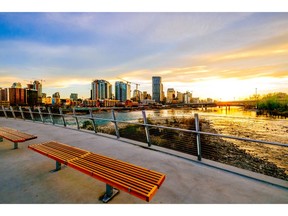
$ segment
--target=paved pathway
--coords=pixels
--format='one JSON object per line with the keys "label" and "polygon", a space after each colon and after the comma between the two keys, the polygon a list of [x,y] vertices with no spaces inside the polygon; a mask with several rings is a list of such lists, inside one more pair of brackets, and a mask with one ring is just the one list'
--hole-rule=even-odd
{"label": "paved pathway", "polygon": [[[0,204],[7,204],[11,203],[18,204],[33,204],[68,203],[72,204],[81,203],[102,203],[97,199],[105,190],[105,183],[101,182],[72,169],[73,168],[65,167],[60,171],[55,173],[48,172],[55,168],[55,161],[37,153],[27,148],[29,144],[53,140],[57,141],[122,160],[157,171],[167,174],[167,178],[160,189],[150,203],[163,204],[197,204],[195,203],[215,204],[245,203],[250,204],[262,203],[265,204],[279,203],[288,204],[288,189],[267,184],[207,166],[198,163],[157,151],[153,151],[120,141],[112,137],[107,137],[65,128],[19,120],[0,118],[0,126],[6,126],[39,136],[38,138],[24,143],[19,143],[19,149],[12,151],[13,145],[10,141],[0,142]],[[120,194],[115,197],[110,203],[127,203],[131,204],[136,203],[147,203],[139,199],[124,192],[120,191]],[[282,185],[288,186],[287,181],[282,181]]]}

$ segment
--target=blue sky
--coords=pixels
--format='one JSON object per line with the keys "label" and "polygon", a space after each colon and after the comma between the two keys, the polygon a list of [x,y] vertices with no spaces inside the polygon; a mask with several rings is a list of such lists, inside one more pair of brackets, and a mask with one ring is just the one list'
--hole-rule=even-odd
{"label": "blue sky", "polygon": [[256,88],[260,94],[277,91],[288,92],[288,13],[231,13],[169,12],[155,13],[149,12],[119,13],[113,12],[55,13],[7,13],[1,12],[0,17],[0,87],[10,87],[13,82],[21,82],[22,86],[36,79],[43,80],[43,91],[50,95],[59,91],[62,98],[69,97],[71,92],[78,93],[81,98],[89,97],[91,86],[91,81],[95,79],[105,79],[114,84],[118,77],[140,84],[139,90],[151,92],[152,88],[151,84],[152,76],[162,76],[165,93],[167,88],[173,88],[177,91],[184,92],[188,90],[193,92],[193,96],[204,98],[211,97],[215,99],[229,99],[245,97],[254,94]]}

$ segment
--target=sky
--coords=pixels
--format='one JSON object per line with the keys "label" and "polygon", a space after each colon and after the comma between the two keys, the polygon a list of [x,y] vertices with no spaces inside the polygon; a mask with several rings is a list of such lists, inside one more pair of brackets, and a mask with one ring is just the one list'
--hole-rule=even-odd
{"label": "sky", "polygon": [[56,92],[60,92],[61,98],[69,98],[71,93],[78,93],[79,98],[90,98],[91,82],[96,79],[105,79],[113,85],[122,79],[132,82],[132,91],[136,87],[135,83],[140,83],[139,90],[152,94],[152,76],[161,76],[166,95],[168,87],[181,92],[191,91],[194,97],[207,98],[212,98],[216,100],[236,100],[251,96],[256,93],[263,94],[274,92],[283,92],[288,93],[288,12],[154,12],[31,12],[0,12],[0,87],[9,88],[15,82],[20,82],[23,88],[33,80],[42,80],[43,92],[50,96]]}

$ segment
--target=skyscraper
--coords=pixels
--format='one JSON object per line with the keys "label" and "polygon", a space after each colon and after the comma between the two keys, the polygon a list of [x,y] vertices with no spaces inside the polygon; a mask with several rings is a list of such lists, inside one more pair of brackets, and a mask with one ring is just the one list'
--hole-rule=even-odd
{"label": "skyscraper", "polygon": [[38,91],[34,89],[30,89],[26,88],[25,91],[26,89],[26,99],[27,105],[31,106],[35,106],[35,105],[39,104],[38,97]]}
{"label": "skyscraper", "polygon": [[0,101],[8,101],[8,92],[7,88],[1,88],[0,86]]}
{"label": "skyscraper", "polygon": [[92,87],[91,94],[91,99],[93,100],[97,100],[112,99],[112,86],[108,81],[104,80],[94,80],[91,84],[91,89]]}
{"label": "skyscraper", "polygon": [[170,103],[175,99],[175,92],[174,88],[168,88],[167,91],[167,101],[165,102]]}
{"label": "skyscraper", "polygon": [[127,84],[121,81],[116,81],[115,84],[115,99],[117,100],[121,100],[119,101],[124,102],[128,99],[127,96],[127,86],[128,88]]}
{"label": "skyscraper", "polygon": [[163,100],[164,95],[163,94],[163,86],[161,77],[157,76],[153,76],[152,79],[152,99],[159,103],[160,102],[164,101]]}
{"label": "skyscraper", "polygon": [[33,89],[36,90],[37,90],[37,103],[40,104],[42,103],[42,85],[39,81],[35,80],[33,83]]}
{"label": "skyscraper", "polygon": [[11,87],[13,88],[9,88],[9,97],[10,105],[14,106],[19,105],[19,106],[22,105],[26,105],[26,93],[25,89],[21,88],[15,88]]}

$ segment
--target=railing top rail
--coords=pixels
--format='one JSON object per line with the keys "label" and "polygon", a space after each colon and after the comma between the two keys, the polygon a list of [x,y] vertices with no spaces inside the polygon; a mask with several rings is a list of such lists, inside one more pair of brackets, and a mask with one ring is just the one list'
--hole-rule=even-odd
{"label": "railing top rail", "polygon": [[[115,123],[115,122],[120,123],[125,123],[148,127],[153,127],[165,129],[180,131],[185,132],[199,134],[207,135],[216,136],[224,138],[239,140],[251,142],[261,143],[265,144],[276,145],[286,147],[288,147],[288,144],[284,143],[266,141],[262,140],[256,140],[248,138],[239,137],[221,134],[212,133],[208,132],[200,131],[185,129],[178,128],[159,125],[148,124],[131,121],[126,121],[122,120],[101,118],[93,116],[82,116],[84,115],[79,116],[71,114],[50,113],[49,113],[43,112],[40,114],[49,115],[62,116],[67,117],[88,119],[91,120],[91,119],[96,120],[109,121]],[[32,112],[32,113],[39,114],[39,112],[33,111]],[[23,111],[23,113],[31,113],[28,111]],[[22,112],[19,110],[14,110],[14,112],[16,111],[18,112]],[[5,111],[7,112],[8,111],[13,112],[9,109]],[[0,111],[4,111],[2,110],[0,110]]]}

